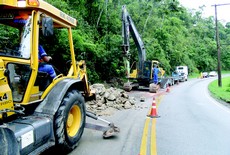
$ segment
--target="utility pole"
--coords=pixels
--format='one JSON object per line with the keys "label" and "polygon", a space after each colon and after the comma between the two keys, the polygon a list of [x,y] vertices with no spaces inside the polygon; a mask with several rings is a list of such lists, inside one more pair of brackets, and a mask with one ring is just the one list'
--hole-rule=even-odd
{"label": "utility pole", "polygon": [[217,12],[217,5],[215,5],[215,18],[216,32],[216,38],[217,50],[218,64],[217,68],[218,70],[218,86],[221,87],[222,87],[221,71],[221,52],[220,48],[219,33],[218,27]]}
{"label": "utility pole", "polygon": [[215,7],[215,17],[216,33],[216,42],[217,46],[218,58],[218,69],[217,67],[218,71],[218,86],[221,87],[222,87],[221,71],[221,52],[220,48],[219,33],[218,25],[217,14],[217,6],[219,6],[230,5],[230,3],[225,3],[227,4],[219,4],[211,5]]}

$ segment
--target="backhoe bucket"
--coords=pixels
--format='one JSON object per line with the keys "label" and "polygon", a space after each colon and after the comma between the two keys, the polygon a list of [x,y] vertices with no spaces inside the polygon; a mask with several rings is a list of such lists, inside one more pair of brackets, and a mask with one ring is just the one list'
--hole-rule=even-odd
{"label": "backhoe bucket", "polygon": [[120,129],[113,124],[114,123],[108,122],[109,121],[103,119],[99,117],[95,114],[91,112],[87,111],[86,113],[86,117],[87,116],[96,120],[99,120],[103,122],[108,124],[108,126],[107,127],[95,124],[87,123],[85,125],[86,128],[92,129],[100,131],[103,131],[103,138],[108,138],[112,137],[121,131],[120,130]]}
{"label": "backhoe bucket", "polygon": [[0,128],[0,154],[3,155],[20,155],[19,146],[17,142],[16,138],[12,130],[11,130],[7,128]]}
{"label": "backhoe bucket", "polygon": [[108,138],[113,136],[120,132],[120,129],[117,127],[112,123],[110,123],[109,125],[110,129],[109,127],[105,132],[104,130],[103,136],[104,138]]}

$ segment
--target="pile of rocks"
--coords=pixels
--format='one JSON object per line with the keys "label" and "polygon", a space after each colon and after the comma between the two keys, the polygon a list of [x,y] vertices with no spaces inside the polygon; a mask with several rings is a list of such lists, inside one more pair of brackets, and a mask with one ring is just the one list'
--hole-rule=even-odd
{"label": "pile of rocks", "polygon": [[88,101],[86,103],[86,108],[87,110],[95,113],[101,115],[105,114],[105,111],[107,111],[107,115],[108,115],[114,110],[129,109],[135,106],[136,101],[134,97],[129,97],[129,96],[124,90],[112,87],[111,87],[107,89],[105,87],[103,84],[95,84],[91,86],[91,90],[93,90],[94,91],[96,96],[96,100]]}

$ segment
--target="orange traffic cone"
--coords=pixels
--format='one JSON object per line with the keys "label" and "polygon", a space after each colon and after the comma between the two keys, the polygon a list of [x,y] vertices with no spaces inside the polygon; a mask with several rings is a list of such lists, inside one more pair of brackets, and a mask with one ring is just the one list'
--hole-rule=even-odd
{"label": "orange traffic cone", "polygon": [[166,89],[166,92],[170,92],[170,86],[168,85]]}
{"label": "orange traffic cone", "polygon": [[153,100],[150,114],[146,116],[153,118],[156,118],[160,116],[157,115],[156,104],[155,98],[153,98]]}

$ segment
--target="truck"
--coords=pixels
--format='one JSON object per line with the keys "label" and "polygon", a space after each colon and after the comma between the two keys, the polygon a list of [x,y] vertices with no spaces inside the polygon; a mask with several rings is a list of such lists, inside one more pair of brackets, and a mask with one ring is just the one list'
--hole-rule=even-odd
{"label": "truck", "polygon": [[187,81],[188,79],[188,67],[186,66],[176,66],[176,67],[175,71],[178,72],[180,79],[181,82]]}
{"label": "truck", "polygon": [[[179,82],[182,82],[187,81],[188,77],[188,67],[186,66],[176,66],[174,71],[171,74],[171,76],[164,77],[162,80],[167,81],[163,84],[165,85],[161,85],[162,88],[164,88],[168,86],[173,86],[175,84],[179,84]],[[166,80],[167,79],[169,80]]]}
{"label": "truck", "polygon": [[[58,149],[60,154],[65,154],[73,150],[78,144],[82,136],[84,129],[87,124],[86,120],[86,116],[97,119],[97,117],[87,111],[85,107],[85,101],[94,98],[94,94],[90,88],[88,80],[86,65],[84,60],[76,61],[75,57],[72,34],[72,28],[76,27],[77,23],[76,19],[70,16],[46,2],[42,0],[0,0],[0,28],[1,32],[0,41],[0,144],[1,154],[10,155],[38,154],[54,146]],[[63,31],[66,36],[65,38],[70,50],[64,52],[69,53],[71,64],[68,69],[67,73],[60,73],[54,79],[50,79],[48,74],[44,72],[39,72],[38,47],[40,43],[40,36],[49,37],[55,33],[54,29]],[[101,127],[91,125],[91,128],[99,128]],[[104,134],[106,137],[106,129],[104,128]]]}
{"label": "truck", "polygon": [[[124,63],[125,65],[128,82],[124,83],[124,87],[123,85],[124,90],[129,91],[130,91],[135,88],[144,87],[148,87],[150,92],[151,92],[155,93],[159,88],[161,86],[165,87],[165,85],[168,81],[168,79],[164,79],[164,75],[165,71],[160,66],[159,71],[160,69],[159,78],[159,82],[158,84],[154,84],[152,78],[153,80],[153,67],[155,64],[159,66],[160,65],[159,61],[155,60],[146,60],[146,53],[145,49],[144,44],[139,33],[138,32],[132,19],[127,10],[125,5],[123,5],[122,8],[122,36],[123,40],[122,47],[122,51],[125,56],[124,57]],[[130,33],[134,41],[138,51],[138,63],[135,69],[131,68],[133,67],[130,67],[130,45],[129,43]],[[133,69],[132,73],[131,74],[131,69]]]}

